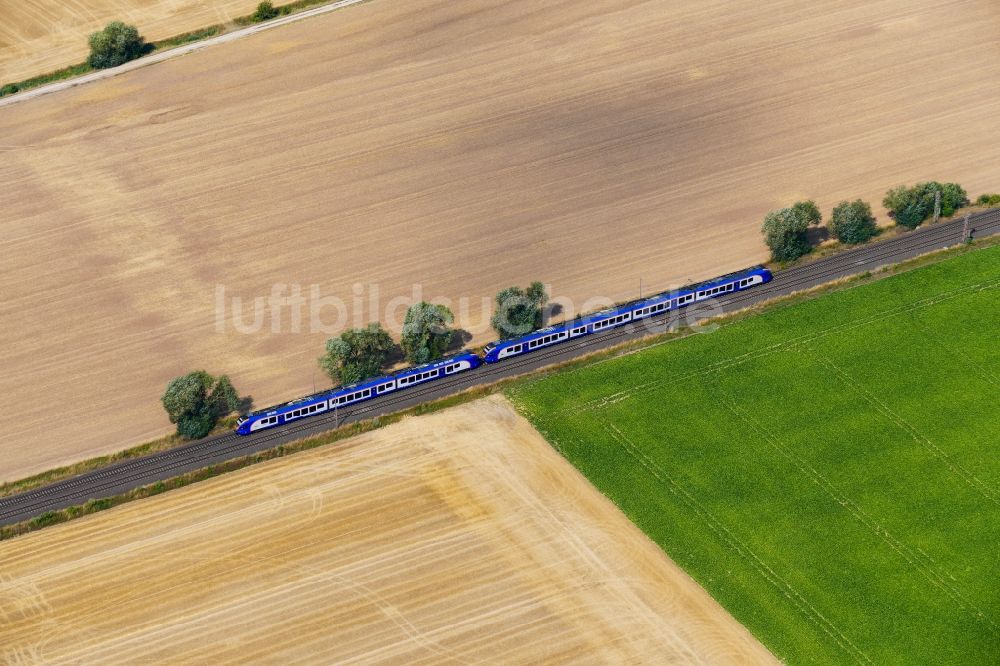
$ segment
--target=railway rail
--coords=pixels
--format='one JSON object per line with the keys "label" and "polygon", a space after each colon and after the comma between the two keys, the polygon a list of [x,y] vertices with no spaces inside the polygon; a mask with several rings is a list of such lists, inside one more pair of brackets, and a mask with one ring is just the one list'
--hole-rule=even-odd
{"label": "railway rail", "polygon": [[[392,394],[331,413],[319,415],[247,437],[229,433],[191,442],[178,447],[139,458],[123,461],[35,489],[0,499],[0,525],[13,524],[47,512],[82,504],[89,500],[113,496],[150,484],[232,459],[253,454],[349,423],[393,413],[430,401],[568,360],[621,343],[665,331],[682,320],[687,324],[726,312],[732,312],[777,297],[817,286],[844,277],[872,270],[935,250],[959,244],[963,240],[964,220],[958,219],[908,232],[888,240],[852,249],[776,273],[772,281],[757,288],[690,307],[602,333],[597,333],[495,364],[485,365],[475,371],[432,382],[423,388],[416,387],[400,394]],[[972,215],[970,224],[975,239],[1000,233],[1000,208]]]}

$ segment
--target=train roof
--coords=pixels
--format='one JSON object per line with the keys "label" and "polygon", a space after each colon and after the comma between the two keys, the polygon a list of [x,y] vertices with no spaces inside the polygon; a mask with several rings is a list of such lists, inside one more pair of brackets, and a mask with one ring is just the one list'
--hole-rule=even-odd
{"label": "train roof", "polygon": [[612,306],[600,311],[579,315],[572,319],[555,324],[512,338],[490,342],[484,348],[488,352],[500,345],[514,344],[553,332],[575,327],[590,323],[624,311],[630,311],[644,304],[653,304],[707,287],[711,287],[766,270],[761,264],[752,267],[719,276],[703,281],[689,284],[674,290],[664,292],[648,297],[636,299]]}
{"label": "train roof", "polygon": [[476,355],[466,350],[462,350],[430,363],[405,368],[389,374],[371,378],[352,384],[335,387],[317,392],[276,405],[271,406],[248,413],[247,418],[266,414],[297,406],[314,402],[344,393],[376,386],[393,380],[397,378],[440,367],[454,361],[459,358]]}

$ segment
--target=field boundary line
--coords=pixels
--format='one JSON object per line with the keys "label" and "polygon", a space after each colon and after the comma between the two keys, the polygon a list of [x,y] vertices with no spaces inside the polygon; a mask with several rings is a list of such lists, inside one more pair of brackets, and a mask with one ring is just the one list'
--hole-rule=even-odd
{"label": "field boundary line", "polygon": [[173,47],[163,51],[135,59],[115,67],[103,69],[36,87],[0,99],[0,107],[11,105],[93,82],[107,79],[209,47],[250,36],[295,22],[364,2],[370,0],[337,0],[337,1],[245,27],[234,31]]}
{"label": "field boundary line", "polygon": [[[859,504],[836,490],[836,486],[823,474],[795,452],[793,448],[782,443],[780,439],[764,426],[756,422],[750,415],[734,406],[734,401],[724,398],[721,402],[739,419],[765,439],[771,447],[788,460],[827,494],[830,499],[844,508],[859,522],[888,545],[913,567],[925,576],[927,580],[947,594],[963,611],[972,610],[977,618],[986,622],[996,631],[1000,630],[979,607],[965,597],[962,592],[947,582],[947,578],[957,582],[954,576],[928,554],[923,551],[916,553]],[[716,387],[725,395],[730,395],[720,384]],[[920,561],[921,555],[929,562],[922,565]]]}
{"label": "field boundary line", "polygon": [[867,654],[851,642],[847,636],[807,600],[796,588],[786,581],[693,496],[659,465],[634,445],[622,431],[612,424],[608,423],[605,428],[612,438],[620,444],[625,451],[673,494],[677,496],[723,541],[725,545],[753,567],[762,577],[795,605],[803,615],[834,640],[836,644],[860,663],[875,664]]}
{"label": "field boundary line", "polygon": [[[589,562],[596,569],[606,573],[608,581],[614,582],[621,579],[581,536],[565,522],[559,512],[555,511],[535,494],[524,488],[515,486],[511,479],[505,477],[503,482],[509,491],[521,499],[526,505],[534,507],[540,514],[547,516],[562,529],[566,537],[565,543],[584,561]],[[610,590],[622,603],[641,614],[652,629],[662,629],[655,620],[659,616],[636,594],[632,593],[628,599],[618,586],[611,586]],[[689,636],[681,634],[668,622],[668,629],[678,652],[687,659],[687,663],[707,664],[693,648]],[[531,463],[530,457],[523,455],[519,456],[527,463]],[[573,469],[583,477],[583,473],[573,465]],[[635,525],[626,515],[629,524]],[[571,463],[560,455],[565,462]]]}
{"label": "field boundary line", "polygon": [[555,411],[554,414],[570,414],[574,415],[602,409],[647,392],[668,383],[675,383],[727,369],[780,352],[801,347],[824,337],[881,321],[930,306],[965,295],[969,291],[1000,287],[1000,278],[992,282],[985,282],[965,286],[929,297],[898,306],[871,316],[832,326],[822,330],[805,334],[738,355],[722,359],[697,370],[690,371],[680,376],[655,380],[589,400],[581,405]]}

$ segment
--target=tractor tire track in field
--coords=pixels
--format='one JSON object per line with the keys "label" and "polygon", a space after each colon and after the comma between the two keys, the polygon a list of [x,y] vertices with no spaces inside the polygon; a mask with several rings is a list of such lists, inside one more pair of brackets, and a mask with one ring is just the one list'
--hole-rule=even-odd
{"label": "tractor tire track in field", "polygon": [[955,461],[943,450],[885,403],[869,391],[859,382],[853,378],[830,358],[817,355],[813,357],[828,369],[856,394],[870,404],[877,412],[885,417],[916,442],[926,449],[955,475],[986,500],[1000,507],[1000,500],[995,489],[980,479],[972,472]]}
{"label": "tractor tire track in field", "polygon": [[1000,280],[992,282],[985,282],[967,286],[892,308],[877,314],[830,327],[776,343],[769,346],[717,361],[699,369],[665,379],[656,380],[640,384],[630,389],[614,392],[598,398],[594,398],[583,404],[555,412],[555,414],[579,414],[602,409],[643,394],[669,384],[679,383],[698,377],[703,377],[778,353],[800,349],[819,339],[936,305],[942,302],[984,289],[1000,288]]}
{"label": "tractor tire track in field", "polygon": [[798,590],[782,577],[714,515],[658,464],[632,443],[620,429],[609,423],[604,428],[626,452],[674,496],[678,497],[726,546],[754,569],[770,584],[796,607],[809,620],[832,639],[835,643],[858,663],[874,664],[871,658],[859,648],[839,629],[804,597]]}
{"label": "tractor tire track in field", "polygon": [[977,606],[948,580],[956,580],[948,570],[924,552],[910,547],[895,535],[879,520],[866,511],[862,506],[839,491],[831,481],[791,447],[784,444],[779,437],[755,419],[745,410],[739,407],[737,397],[723,388],[717,380],[714,385],[718,391],[724,394],[718,404],[724,405],[733,415],[761,437],[769,446],[794,465],[801,473],[814,482],[833,502],[847,510],[855,520],[874,534],[931,583],[947,595],[961,611],[971,614],[975,620],[989,626],[994,633],[1000,633],[1000,627],[993,622],[985,611]]}

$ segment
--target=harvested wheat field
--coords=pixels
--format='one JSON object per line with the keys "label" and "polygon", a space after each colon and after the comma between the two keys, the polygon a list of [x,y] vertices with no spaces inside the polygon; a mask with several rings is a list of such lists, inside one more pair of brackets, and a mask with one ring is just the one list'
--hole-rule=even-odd
{"label": "harvested wheat field", "polygon": [[[253,0],[89,0],[73,2],[62,0],[23,0],[18,2],[6,2],[0,5],[0,83],[10,83],[84,61],[88,53],[88,35],[113,20],[121,20],[136,26],[149,42],[229,21],[252,12],[257,3]],[[276,6],[288,3],[274,2]]]}
{"label": "harvested wheat field", "polygon": [[[392,298],[411,297],[418,283],[424,298],[451,298],[459,323],[483,343],[491,336],[483,303],[504,286],[542,279],[577,312],[596,294],[618,300],[651,290],[744,267],[765,257],[758,226],[765,211],[812,195],[826,212],[840,199],[859,196],[878,203],[888,187],[925,178],[960,181],[972,194],[999,187],[1000,142],[988,140],[1000,114],[1000,6],[980,0],[803,3],[799,0],[684,2],[509,0],[376,0],[76,89],[0,109],[0,248],[0,367],[2,480],[136,443],[170,429],[157,400],[169,378],[196,368],[227,373],[262,406],[324,385],[315,365],[328,333],[312,326],[317,319],[331,331],[379,317],[398,332],[405,307],[385,315]],[[298,284],[305,305],[269,308],[271,292],[292,294]],[[312,284],[321,296],[343,298],[345,318],[332,306],[309,305]],[[241,298],[243,331],[236,332],[233,297]]]}
{"label": "harvested wheat field", "polygon": [[415,419],[313,451],[272,462],[0,544],[0,655],[10,660],[84,663],[217,662],[412,663],[420,662],[521,663],[580,660],[604,663],[776,663],[773,657],[545,442],[502,398],[494,397]]}

